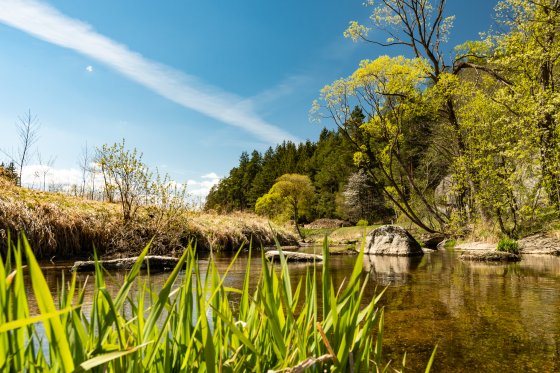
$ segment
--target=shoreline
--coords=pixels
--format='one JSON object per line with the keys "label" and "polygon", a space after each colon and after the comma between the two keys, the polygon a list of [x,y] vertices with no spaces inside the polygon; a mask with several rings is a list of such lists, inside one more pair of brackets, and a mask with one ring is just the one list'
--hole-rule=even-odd
{"label": "shoreline", "polygon": [[242,246],[274,246],[277,239],[282,246],[295,246],[298,242],[295,234],[284,228],[270,223],[267,219],[248,213],[235,213],[224,215],[187,210],[167,211],[151,206],[140,206],[138,213],[133,221],[123,222],[118,204],[88,200],[56,193],[43,192],[20,188],[0,180],[0,253],[6,253],[8,237],[13,241],[17,241],[19,235],[24,232],[37,257],[47,260],[55,256],[58,260],[69,259],[83,259],[92,256],[94,248],[102,259],[126,257],[136,255],[151,241],[150,255],[160,255],[179,256],[185,247],[191,243],[200,251],[230,251],[237,250]]}

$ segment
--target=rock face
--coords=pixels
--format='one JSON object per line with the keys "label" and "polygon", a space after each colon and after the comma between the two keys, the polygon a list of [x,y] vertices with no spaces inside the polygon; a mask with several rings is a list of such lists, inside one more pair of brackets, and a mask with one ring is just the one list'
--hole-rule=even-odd
{"label": "rock face", "polygon": [[539,254],[560,255],[560,240],[557,238],[549,236],[543,233],[539,233],[534,235],[526,237],[518,241],[520,252],[523,254]]}
{"label": "rock face", "polygon": [[420,256],[424,254],[419,243],[414,239],[410,233],[403,228],[393,225],[384,225],[370,232],[366,237],[365,254],[376,255],[409,256]]}
{"label": "rock face", "polygon": [[337,219],[330,219],[322,218],[324,219],[320,219],[316,220],[309,224],[305,225],[305,228],[319,229],[324,228],[336,228],[352,226],[348,221],[341,220]]}
{"label": "rock face", "polygon": [[437,250],[439,246],[439,244],[447,239],[447,235],[441,234],[436,233],[434,234],[425,234],[420,237],[420,238],[424,245],[424,247],[435,250]]}

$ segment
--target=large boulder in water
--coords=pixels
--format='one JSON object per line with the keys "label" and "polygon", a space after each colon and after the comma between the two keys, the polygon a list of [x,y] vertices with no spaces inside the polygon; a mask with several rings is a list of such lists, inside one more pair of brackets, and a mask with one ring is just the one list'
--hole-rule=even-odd
{"label": "large boulder in water", "polygon": [[420,256],[424,254],[420,245],[408,231],[401,227],[393,225],[384,225],[370,232],[367,236],[364,251],[365,249],[365,254],[376,255],[409,256]]}

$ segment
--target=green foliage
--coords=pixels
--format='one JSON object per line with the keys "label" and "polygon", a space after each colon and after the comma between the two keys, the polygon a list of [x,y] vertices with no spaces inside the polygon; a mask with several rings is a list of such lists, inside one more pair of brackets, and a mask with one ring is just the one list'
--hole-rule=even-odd
{"label": "green foliage", "polygon": [[[380,2],[368,1],[366,5],[372,6],[369,26],[352,21],[344,35],[355,41],[364,41],[383,46],[399,45],[409,47],[414,58],[380,56],[375,60],[364,60],[353,74],[326,86],[321,92],[321,100],[313,103],[313,111],[324,109],[323,113],[332,118],[341,130],[353,140],[355,153],[354,160],[382,190],[400,216],[428,231],[459,232],[463,227],[480,224],[514,238],[543,218],[543,213],[551,207],[560,213],[560,115],[560,57],[560,3],[548,0],[501,0],[496,7],[499,31],[483,34],[480,41],[468,41],[455,48],[456,54],[449,62],[441,50],[448,37],[454,18],[445,14],[445,0],[385,0]],[[387,41],[371,39],[369,35],[380,36],[374,29],[387,33]],[[356,115],[357,106],[362,115]]]}
{"label": "green foliage", "polygon": [[378,185],[392,203],[404,213],[410,220],[428,231],[443,229],[449,219],[437,209],[429,191],[433,191],[442,178],[441,171],[446,168],[445,158],[435,159],[430,151],[437,148],[431,147],[437,108],[431,100],[431,89],[424,89],[429,82],[425,72],[429,69],[428,62],[422,58],[408,59],[401,56],[395,57],[382,56],[373,61],[364,60],[353,74],[324,87],[321,92],[321,98],[326,110],[332,117],[341,130],[349,136],[355,146],[354,162],[367,171],[367,175],[374,185]]}
{"label": "green foliage", "polygon": [[285,215],[291,217],[294,221],[296,229],[300,237],[303,238],[301,231],[300,233],[298,222],[302,214],[308,209],[310,201],[314,193],[314,188],[308,176],[297,174],[285,174],[278,178],[276,182],[267,193],[257,200],[256,207],[257,214],[266,215],[272,217]]}
{"label": "green foliage", "polygon": [[111,145],[105,144],[100,148],[97,148],[97,154],[95,160],[100,166],[104,181],[106,197],[109,201],[113,201],[116,194],[122,208],[123,217],[124,221],[128,221],[134,218],[142,197],[148,194],[150,180],[152,176],[147,167],[142,160],[142,154],[135,149],[129,150],[125,148],[125,139],[120,143],[115,143]]}
{"label": "green foliage", "polygon": [[[370,300],[363,299],[368,279],[362,279],[363,253],[357,258],[355,268],[342,289],[335,289],[327,265],[322,265],[322,274],[317,274],[314,265],[294,286],[283,254],[280,268],[273,266],[262,256],[262,269],[257,286],[253,288],[252,271],[248,263],[242,290],[225,286],[227,274],[235,263],[234,259],[225,274],[219,274],[211,258],[205,272],[200,269],[191,246],[187,249],[161,289],[153,289],[148,278],[140,276],[140,265],[149,248],[144,249],[135,265],[126,276],[120,289],[112,296],[107,289],[104,271],[98,263],[94,277],[95,288],[91,307],[84,307],[85,288],[78,286],[75,272],[69,282],[63,282],[57,297],[52,296],[42,273],[27,242],[24,238],[17,246],[10,245],[5,262],[0,258],[0,370],[5,371],[60,371],[89,370],[102,372],[139,371],[253,371],[262,372],[307,366],[314,371],[374,371],[386,369],[381,356],[383,312],[376,307],[382,293]],[[39,307],[39,315],[32,317],[26,293],[27,281],[31,282],[33,293]],[[30,280],[23,277],[22,251],[30,268]],[[328,259],[328,248],[325,242],[324,255]],[[179,276],[184,268],[190,276]],[[49,345],[36,344],[46,338]]]}
{"label": "green foliage", "polygon": [[499,242],[497,246],[497,251],[510,252],[508,253],[518,254],[519,252],[519,248],[518,243],[516,240],[509,238],[502,238]]}
{"label": "green foliage", "polygon": [[453,239],[448,239],[450,240],[446,240],[444,244],[444,248],[449,249],[453,249],[455,247],[457,242]]}
{"label": "green foliage", "polygon": [[127,223],[136,217],[139,206],[144,205],[157,206],[157,215],[154,221],[158,224],[173,224],[172,220],[179,210],[184,210],[188,207],[186,203],[187,192],[186,185],[180,185],[172,181],[168,174],[163,175],[156,169],[155,175],[142,160],[143,155],[134,148],[130,150],[125,147],[125,139],[120,143],[115,143],[111,145],[104,144],[101,148],[97,148],[95,160],[99,165],[103,176],[106,199],[112,203],[115,199],[121,204],[123,219]]}
{"label": "green foliage", "polygon": [[282,198],[279,194],[275,193],[267,193],[258,199],[255,206],[255,212],[259,215],[265,216],[271,219],[276,219],[281,222],[284,222],[288,220],[292,217],[289,212],[289,207],[286,200]]}
{"label": "green foliage", "polygon": [[266,194],[281,175],[296,173],[306,175],[311,179],[316,192],[312,198],[310,209],[305,213],[311,221],[320,218],[347,218],[346,208],[342,193],[350,175],[356,171],[356,167],[353,163],[353,152],[352,147],[347,138],[340,132],[323,129],[317,142],[306,141],[297,145],[289,141],[281,144],[274,148],[270,148],[262,155],[254,150],[250,157],[245,152],[241,155],[238,166],[232,169],[227,177],[223,178],[220,183],[212,188],[206,200],[205,209],[228,212],[236,210],[252,210],[256,208],[257,199]]}
{"label": "green foliage", "polygon": [[356,226],[361,227],[366,227],[370,224],[369,223],[367,220],[363,219],[359,220],[356,224]]}

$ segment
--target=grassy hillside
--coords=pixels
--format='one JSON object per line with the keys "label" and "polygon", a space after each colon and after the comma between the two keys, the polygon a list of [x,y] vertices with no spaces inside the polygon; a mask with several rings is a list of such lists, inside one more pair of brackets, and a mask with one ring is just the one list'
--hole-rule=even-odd
{"label": "grassy hillside", "polygon": [[5,251],[8,234],[14,235],[20,232],[25,232],[37,256],[43,258],[60,257],[88,257],[92,255],[94,245],[100,255],[117,257],[134,254],[143,247],[153,238],[151,254],[178,254],[192,239],[199,249],[230,250],[239,248],[242,243],[248,243],[252,240],[254,245],[273,245],[275,232],[281,244],[291,245],[296,243],[296,238],[292,233],[280,227],[274,226],[272,231],[268,221],[252,214],[240,213],[221,215],[183,210],[171,212],[162,210],[155,207],[142,207],[133,222],[123,223],[119,205],[105,202],[92,201],[56,193],[42,192],[16,187],[0,178],[0,249]]}

